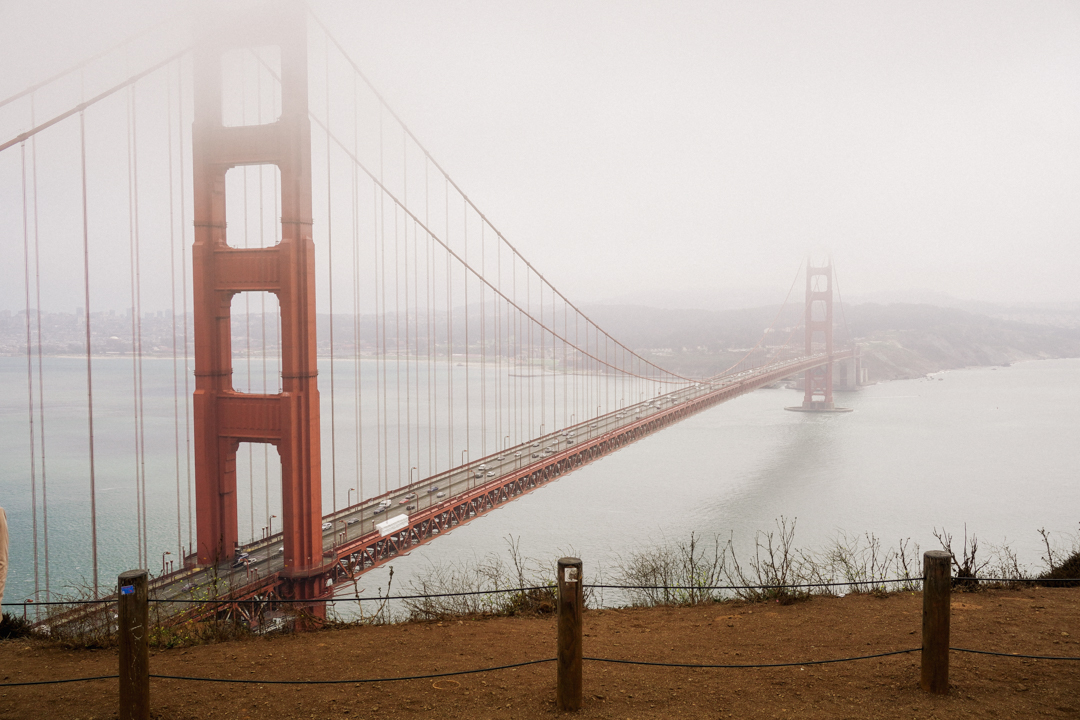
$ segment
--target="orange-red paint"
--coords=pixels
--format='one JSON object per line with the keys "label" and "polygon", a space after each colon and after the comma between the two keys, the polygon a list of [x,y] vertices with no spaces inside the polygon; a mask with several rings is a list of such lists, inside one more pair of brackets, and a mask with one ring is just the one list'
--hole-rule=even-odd
{"label": "orange-red paint", "polygon": [[[306,18],[301,3],[280,14],[252,18],[242,29],[243,36],[209,41],[195,57],[195,118],[193,127],[195,240],[193,250],[195,363],[196,389],[194,393],[198,563],[207,565],[233,556],[238,539],[235,458],[239,442],[268,442],[276,445],[282,466],[284,577],[293,597],[313,598],[322,595],[326,565],[322,552],[319,396],[317,386],[314,253],[312,234],[310,124],[308,120]],[[282,393],[271,395],[239,393],[233,389],[229,310],[235,293],[264,290],[276,294],[281,310]],[[221,55],[224,50],[238,46],[280,46],[282,115],[275,123],[225,128],[222,123]],[[271,163],[280,169],[282,236],[275,247],[243,250],[227,246],[225,174],[233,166]]]}

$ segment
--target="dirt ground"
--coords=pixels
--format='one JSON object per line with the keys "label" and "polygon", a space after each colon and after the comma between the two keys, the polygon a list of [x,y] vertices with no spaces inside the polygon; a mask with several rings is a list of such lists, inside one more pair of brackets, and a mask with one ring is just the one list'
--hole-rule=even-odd
{"label": "dirt ground", "polygon": [[[579,718],[1028,718],[1035,717],[1080,718],[1080,663],[951,653],[951,692],[946,696],[929,696],[918,689],[919,653],[850,662],[765,669],[686,669],[634,666],[585,661],[584,670],[585,703]],[[696,607],[586,611],[585,656],[670,662],[747,664],[831,659],[920,646],[921,595],[904,592],[883,598],[866,595],[814,599],[792,605],[731,603]],[[344,679],[400,676],[476,668],[554,657],[556,628],[553,617],[511,617],[351,628],[152,652],[151,673],[251,679]],[[159,718],[539,718],[554,716],[555,664],[545,664],[439,680],[327,685],[245,685],[154,679],[151,683],[153,716]],[[1080,589],[1038,589],[953,595],[952,646],[1036,655],[1080,656]],[[0,718],[116,718],[117,680],[103,680],[59,685],[0,688]],[[0,683],[116,674],[116,651],[67,651],[18,640],[0,642]]]}

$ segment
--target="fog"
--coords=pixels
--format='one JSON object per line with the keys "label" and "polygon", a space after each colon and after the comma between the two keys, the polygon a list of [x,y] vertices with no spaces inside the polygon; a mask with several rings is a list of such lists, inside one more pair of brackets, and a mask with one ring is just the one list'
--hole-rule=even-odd
{"label": "fog", "polygon": [[[1080,6],[1074,2],[571,2],[327,2],[311,4],[400,116],[489,218],[553,284],[578,303],[618,302],[675,307],[712,307],[780,303],[807,253],[832,253],[843,294],[850,298],[918,299],[947,296],[1001,302],[1080,302],[1075,274],[1080,265],[1080,132]],[[0,3],[0,99],[10,95],[170,14],[174,3]],[[17,146],[1,154],[0,230],[5,258],[22,259],[21,199],[16,195]],[[22,308],[21,270],[6,262],[0,309]],[[1,143],[29,128],[25,115],[0,116]],[[159,48],[143,48],[121,60],[128,74],[144,67]],[[68,262],[76,284],[82,258],[56,257],[49,263],[61,273]],[[321,46],[312,44],[311,68],[320,68]],[[166,307],[147,297],[144,309]]]}

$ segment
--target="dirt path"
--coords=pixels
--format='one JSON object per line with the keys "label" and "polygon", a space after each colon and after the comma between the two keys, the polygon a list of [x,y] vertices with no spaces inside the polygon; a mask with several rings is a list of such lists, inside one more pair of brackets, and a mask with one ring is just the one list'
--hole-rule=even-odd
{"label": "dirt path", "polygon": [[[844,663],[764,669],[678,669],[585,662],[585,707],[575,718],[613,718],[1080,718],[1080,662],[1032,660],[952,653],[951,694],[933,698],[917,689],[919,653]],[[697,607],[590,611],[585,614],[585,656],[670,662],[749,664],[839,658],[917,647],[920,643],[921,595],[908,593],[879,598],[867,595],[815,599],[792,605],[731,603]],[[151,656],[151,673],[251,679],[349,679],[424,674],[505,664],[554,657],[555,623],[551,617],[485,619],[356,628],[155,652]],[[152,706],[156,718],[514,718],[555,717],[553,662],[515,669],[436,680],[330,685],[252,685],[152,680]],[[1037,589],[954,595],[952,646],[1041,655],[1080,656],[1080,589]],[[0,718],[116,718],[116,679],[60,685],[0,688]],[[19,640],[0,642],[0,683],[117,673],[116,651],[62,651]]]}

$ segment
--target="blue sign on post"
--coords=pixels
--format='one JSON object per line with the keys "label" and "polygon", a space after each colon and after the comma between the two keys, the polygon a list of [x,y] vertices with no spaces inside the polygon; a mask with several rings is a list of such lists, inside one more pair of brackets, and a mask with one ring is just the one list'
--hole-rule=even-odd
{"label": "blue sign on post", "polygon": [[135,585],[129,585],[127,586],[121,586],[120,590],[122,595],[127,595],[134,594],[135,590]]}

